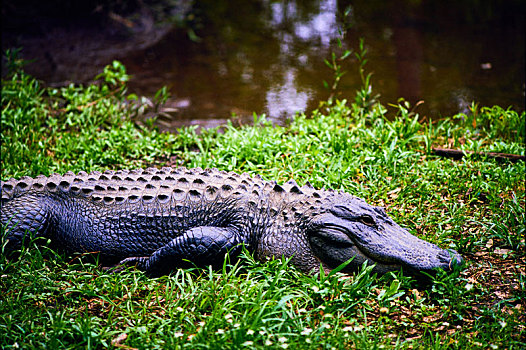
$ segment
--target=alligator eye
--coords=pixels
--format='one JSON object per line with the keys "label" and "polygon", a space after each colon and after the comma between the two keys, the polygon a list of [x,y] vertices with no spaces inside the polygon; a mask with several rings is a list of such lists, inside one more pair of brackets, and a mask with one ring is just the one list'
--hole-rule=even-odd
{"label": "alligator eye", "polygon": [[358,220],[362,223],[368,226],[372,226],[372,227],[376,226],[376,224],[374,220],[371,216],[365,215],[358,218]]}

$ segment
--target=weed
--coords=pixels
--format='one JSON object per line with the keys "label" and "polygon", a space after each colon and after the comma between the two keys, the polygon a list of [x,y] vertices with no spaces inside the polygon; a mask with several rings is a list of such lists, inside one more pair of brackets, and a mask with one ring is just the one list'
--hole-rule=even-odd
{"label": "weed", "polygon": [[9,69],[6,79],[2,81],[1,116],[2,133],[1,138],[1,146],[2,178],[42,173],[48,175],[52,172],[91,170],[133,164],[137,166],[169,154],[181,146],[173,135],[137,126],[132,120],[151,106],[156,106],[166,98],[165,92],[161,91],[156,95],[161,101],[152,103],[144,100],[139,100],[134,96],[127,97],[125,84],[128,78],[122,64],[116,62],[105,68],[103,73],[97,76],[99,83],[85,87],[72,85],[59,89],[43,87],[41,83],[21,70],[23,62],[18,59],[15,51],[9,51],[7,59]]}

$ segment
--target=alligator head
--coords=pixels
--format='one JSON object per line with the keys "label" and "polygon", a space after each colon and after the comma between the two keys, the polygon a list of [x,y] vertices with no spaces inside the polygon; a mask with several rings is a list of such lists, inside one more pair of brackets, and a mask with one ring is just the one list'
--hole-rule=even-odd
{"label": "alligator head", "polygon": [[375,264],[373,271],[382,274],[391,271],[402,270],[407,273],[421,277],[423,272],[432,273],[435,269],[440,268],[446,271],[451,271],[455,265],[463,264],[463,258],[454,250],[444,250],[435,245],[417,238],[394,222],[385,212],[383,208],[371,206],[361,199],[349,195],[345,193],[337,193],[330,201],[326,207],[326,211],[314,218],[307,233],[312,251],[324,265],[332,269],[354,257],[343,271],[345,272],[356,271],[365,261],[369,264]]}

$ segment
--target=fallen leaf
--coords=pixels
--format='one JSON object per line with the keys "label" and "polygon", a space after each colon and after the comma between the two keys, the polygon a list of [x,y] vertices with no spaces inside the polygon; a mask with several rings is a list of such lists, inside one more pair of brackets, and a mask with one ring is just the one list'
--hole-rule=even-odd
{"label": "fallen leaf", "polygon": [[121,334],[112,340],[111,343],[113,346],[128,350],[139,350],[136,348],[134,348],[121,343],[123,342],[127,339],[128,335],[125,333],[121,333]]}
{"label": "fallen leaf", "polygon": [[504,255],[508,254],[510,251],[510,249],[506,249],[496,248],[494,251],[495,254]]}
{"label": "fallen leaf", "polygon": [[492,247],[493,245],[493,239],[489,239],[486,244],[486,246],[488,249]]}

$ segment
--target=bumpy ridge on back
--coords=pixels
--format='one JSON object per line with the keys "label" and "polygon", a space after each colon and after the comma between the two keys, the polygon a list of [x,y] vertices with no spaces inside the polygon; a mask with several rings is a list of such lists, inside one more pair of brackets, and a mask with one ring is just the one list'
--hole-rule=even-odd
{"label": "bumpy ridge on back", "polygon": [[318,199],[329,194],[325,191],[314,189],[310,184],[300,187],[296,182],[292,180],[280,185],[275,182],[265,181],[258,175],[252,177],[246,173],[240,174],[212,169],[204,169],[199,168],[189,169],[183,167],[177,168],[164,167],[160,169],[154,168],[127,170],[108,170],[104,172],[94,171],[89,174],[83,171],[76,174],[70,171],[63,175],[53,174],[48,177],[41,175],[34,178],[26,176],[19,179],[12,178],[1,182],[1,197],[4,202],[30,191],[54,193],[61,192],[77,196],[89,198],[95,202],[108,204],[121,203],[128,200],[132,203],[141,199],[147,202],[156,199],[162,203],[167,201],[171,198],[182,199],[186,196],[195,197],[205,196],[207,200],[212,200],[219,194],[223,196],[234,194],[250,193],[258,197],[263,193],[271,193],[276,197],[287,197],[292,199],[299,195],[307,195]]}

